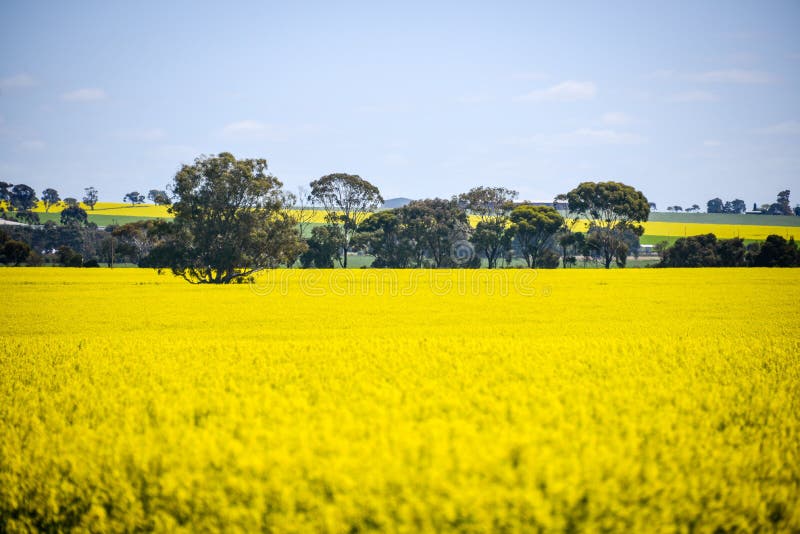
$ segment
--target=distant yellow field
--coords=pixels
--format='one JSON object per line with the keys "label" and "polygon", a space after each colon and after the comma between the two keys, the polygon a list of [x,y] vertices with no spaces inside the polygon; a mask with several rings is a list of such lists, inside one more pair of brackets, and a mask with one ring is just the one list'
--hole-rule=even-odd
{"label": "distant yellow field", "polygon": [[[727,239],[737,237],[755,240],[764,240],[768,235],[775,234],[786,238],[793,237],[800,240],[800,227],[778,226],[744,225],[685,223],[651,221],[644,223],[645,235],[662,236],[674,236],[681,237],[712,233],[718,238]],[[575,231],[586,231],[588,224],[584,221],[578,221],[574,228]]]}
{"label": "distant yellow field", "polygon": [[0,289],[11,304],[0,310],[0,531],[380,532],[797,532],[800,528],[800,314],[800,269],[469,270],[279,270],[264,274],[254,286],[199,287],[143,269],[3,268]]}
{"label": "distant yellow field", "polygon": [[[644,224],[645,235],[666,236],[686,236],[713,233],[719,238],[740,237],[744,239],[763,240],[770,234],[777,234],[786,238],[793,237],[800,241],[800,227],[743,225],[655,222],[648,222]],[[146,204],[135,206],[122,203],[98,202],[93,212],[87,206],[81,205],[89,213],[119,216],[133,216],[169,218],[168,207]],[[313,223],[325,223],[325,213],[320,210],[309,210],[305,212],[305,221]],[[587,226],[586,221],[579,221],[575,227],[575,231],[585,231]],[[33,211],[44,212],[42,203]],[[62,208],[51,208],[51,212],[56,213],[60,212]],[[476,224],[478,218],[470,217],[471,224]]]}
{"label": "distant yellow field", "polygon": [[[79,205],[90,214],[97,214],[121,216],[163,217],[166,218],[171,216],[168,212],[168,206],[160,206],[149,204],[144,204],[133,206],[128,203],[99,202],[95,205],[93,210],[88,206],[82,203]],[[33,211],[41,213],[45,212],[44,204],[40,202]],[[52,213],[58,213],[64,209],[63,205],[58,207],[54,207],[49,210]]]}

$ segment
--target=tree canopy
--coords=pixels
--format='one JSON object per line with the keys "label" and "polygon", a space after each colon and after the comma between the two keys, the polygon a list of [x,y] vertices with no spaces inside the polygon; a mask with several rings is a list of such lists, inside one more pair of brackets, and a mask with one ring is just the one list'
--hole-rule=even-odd
{"label": "tree canopy", "polygon": [[608,182],[583,182],[567,194],[568,205],[570,212],[587,217],[591,226],[597,229],[598,250],[603,257],[605,268],[610,268],[611,262],[621,254],[626,246],[623,237],[624,231],[629,230],[641,235],[644,228],[639,224],[647,221],[650,213],[649,202],[643,193],[630,186],[618,182],[610,181]]}
{"label": "tree canopy", "polygon": [[196,159],[193,165],[184,165],[176,174],[171,187],[175,200],[169,211],[174,214],[173,222],[161,224],[158,230],[163,241],[153,249],[146,263],[155,268],[169,268],[175,274],[192,283],[208,283],[223,284],[247,277],[261,270],[293,263],[305,248],[295,229],[295,221],[284,208],[280,181],[267,172],[266,159],[236,159],[231,153],[221,153],[216,156],[202,156]]}
{"label": "tree canopy", "polygon": [[310,187],[309,200],[320,204],[327,213],[328,223],[333,224],[341,224],[343,240],[342,266],[347,267],[347,253],[350,247],[350,242],[358,230],[360,224],[383,203],[383,199],[378,188],[373,184],[357,175],[337,173],[324,176],[311,182]]}
{"label": "tree canopy", "polygon": [[550,206],[541,206],[521,205],[512,211],[510,217],[511,224],[509,228],[509,233],[517,243],[520,251],[528,267],[542,267],[543,256],[548,246],[552,244],[553,235],[560,229],[563,223],[563,218],[556,209]]}

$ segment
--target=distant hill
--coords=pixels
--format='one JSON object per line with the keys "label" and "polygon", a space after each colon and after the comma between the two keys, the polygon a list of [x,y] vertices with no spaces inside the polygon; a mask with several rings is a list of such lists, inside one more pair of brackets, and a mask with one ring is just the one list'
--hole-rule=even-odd
{"label": "distant hill", "polygon": [[399,198],[394,198],[388,199],[384,202],[380,209],[392,209],[401,207],[406,205],[413,201],[412,199],[401,197],[397,197]]}

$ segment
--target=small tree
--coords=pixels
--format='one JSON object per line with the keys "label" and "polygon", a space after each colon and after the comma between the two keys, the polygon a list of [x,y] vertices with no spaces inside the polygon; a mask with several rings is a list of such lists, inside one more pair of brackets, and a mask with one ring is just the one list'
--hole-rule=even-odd
{"label": "small tree", "polygon": [[166,191],[154,189],[151,189],[148,193],[147,198],[152,201],[156,205],[171,205],[171,200],[168,193]]}
{"label": "small tree", "polygon": [[13,186],[10,193],[10,203],[12,208],[18,211],[29,211],[36,207],[38,200],[34,190],[30,187],[24,184],[18,184]]}
{"label": "small tree", "polygon": [[707,201],[707,213],[722,213],[724,208],[724,202],[719,198],[715,198]]}
{"label": "small tree", "polygon": [[144,195],[141,195],[138,191],[134,191],[126,194],[123,199],[124,202],[130,202],[132,206],[143,203],[145,199]]}
{"label": "small tree", "polygon": [[60,221],[63,226],[76,227],[85,226],[88,221],[88,217],[86,211],[76,205],[71,205],[60,212]]}
{"label": "small tree", "polygon": [[609,269],[613,259],[618,259],[624,242],[624,235],[627,230],[641,235],[644,229],[639,223],[647,221],[650,211],[649,204],[644,194],[629,185],[613,182],[584,182],[567,194],[570,212],[579,213],[588,218],[591,228],[597,228],[598,251],[603,257],[605,269]]}
{"label": "small tree", "polygon": [[17,266],[28,258],[31,253],[31,249],[29,245],[23,242],[15,240],[7,240],[2,247],[2,255],[3,263],[8,263]]}
{"label": "small tree", "polygon": [[94,210],[94,206],[98,203],[98,192],[96,188],[91,186],[84,189],[85,194],[82,200],[85,205],[89,206],[91,210]]}
{"label": "small tree", "polygon": [[477,251],[486,258],[490,269],[495,267],[498,259],[502,257],[506,241],[504,235],[513,204],[518,195],[517,191],[501,187],[481,187],[472,188],[469,192],[460,194],[456,199],[461,207],[467,210],[471,214],[478,217],[478,221],[472,234],[470,241]]}
{"label": "small tree", "polygon": [[342,245],[343,237],[339,226],[331,225],[312,227],[311,234],[307,241],[307,250],[301,254],[300,259],[301,266],[304,268],[334,268],[334,260],[338,261]]}
{"label": "small tree", "polygon": [[310,183],[311,190],[308,199],[312,201],[318,202],[327,213],[328,220],[332,225],[341,223],[343,238],[342,266],[347,268],[347,254],[350,248],[350,242],[358,230],[359,225],[384,202],[378,188],[369,182],[356,175],[338,173],[326,175]]}
{"label": "small tree", "polygon": [[79,203],[78,200],[72,197],[68,197],[63,199],[63,202],[66,207],[79,207]]}
{"label": "small tree", "polygon": [[551,245],[553,236],[561,227],[564,221],[562,216],[551,206],[537,206],[523,205],[514,209],[510,216],[511,224],[508,229],[509,235],[513,236],[528,267],[550,267],[549,263],[544,262],[546,249]]}
{"label": "small tree", "polygon": [[50,207],[57,207],[60,203],[60,199],[59,194],[55,189],[51,188],[46,188],[42,193],[41,199],[43,203],[45,208],[45,212],[49,212]]}
{"label": "small tree", "polygon": [[0,202],[6,203],[10,203],[11,193],[11,189],[13,186],[13,184],[4,181],[0,181]]}
{"label": "small tree", "polygon": [[789,200],[790,194],[790,190],[785,190],[778,193],[776,202],[769,206],[768,213],[772,215],[792,215],[793,213]]}

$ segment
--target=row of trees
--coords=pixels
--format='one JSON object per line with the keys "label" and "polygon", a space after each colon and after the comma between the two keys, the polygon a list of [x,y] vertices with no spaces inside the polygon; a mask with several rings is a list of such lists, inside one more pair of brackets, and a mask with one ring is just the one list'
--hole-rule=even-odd
{"label": "row of trees", "polygon": [[[619,182],[585,182],[556,198],[554,204],[566,209],[566,218],[552,206],[517,201],[518,192],[500,187],[478,187],[449,199],[421,199],[399,208],[377,211],[384,201],[377,186],[356,175],[329,174],[311,182],[309,189],[295,195],[283,191],[281,182],[268,172],[266,159],[237,159],[230,153],[198,157],[192,165],[184,165],[175,176],[168,192],[153,190],[149,196],[171,204],[172,221],[149,221],[98,230],[87,223],[86,213],[74,202],[61,212],[62,227],[49,223],[44,228],[26,229],[32,252],[67,257],[64,246],[84,258],[111,263],[123,257],[143,266],[169,270],[192,283],[227,283],[244,280],[260,270],[281,266],[332,267],[335,262],[346,268],[349,252],[362,252],[374,256],[373,267],[479,267],[485,259],[489,268],[509,265],[513,258],[521,258],[528,267],[551,267],[575,265],[578,256],[596,260],[607,269],[614,263],[623,268],[629,253],[635,253],[652,205],[640,191]],[[325,224],[312,226],[313,208],[325,211]],[[679,248],[663,256],[661,264],[679,263]],[[587,232],[573,232],[574,220],[588,220]],[[125,198],[133,204],[143,201],[139,192],[130,192]]]}
{"label": "row of trees", "polygon": [[[785,190],[778,193],[776,202],[769,204],[763,204],[759,207],[754,202],[752,211],[758,213],[773,215],[793,215],[800,216],[800,204],[792,208],[789,200],[790,194],[790,190]],[[713,198],[706,203],[706,212],[712,214],[743,214],[747,212],[747,205],[742,199],[735,199],[731,201],[724,201],[720,198]],[[681,205],[668,206],[666,209],[671,212],[684,212],[688,213],[699,212],[701,208],[698,204],[694,204],[690,207],[685,209]]]}
{"label": "row of trees", "polygon": [[[40,199],[33,188],[25,184],[13,184],[0,180],[0,201],[4,206],[0,206],[0,211],[4,212],[7,207],[12,213],[16,212],[17,216],[28,213],[35,208]],[[53,207],[67,206],[79,206],[79,201],[72,197],[67,197],[62,200],[58,191],[52,188],[45,188],[41,194],[41,200],[47,213]],[[83,203],[93,209],[98,201],[99,195],[97,189],[93,187],[86,187],[82,199]]]}
{"label": "row of trees", "polygon": [[[374,267],[478,267],[484,257],[493,269],[501,258],[521,257],[529,267],[557,267],[559,244],[566,255],[573,243],[568,239],[557,241],[556,234],[570,234],[566,221],[554,207],[516,202],[517,192],[497,187],[480,187],[453,198],[419,200],[397,209],[377,211],[383,200],[377,187],[358,175],[330,174],[311,182],[308,192],[299,196],[284,193],[281,182],[268,173],[265,159],[238,160],[227,152],[215,156],[198,158],[193,165],[184,165],[176,175],[171,188],[174,200],[170,209],[175,219],[158,223],[147,234],[156,242],[142,264],[161,269],[167,269],[193,283],[225,283],[245,279],[259,270],[300,262],[305,267],[331,267],[336,260],[346,268],[350,251],[362,251],[375,256]],[[584,183],[560,198],[572,213],[589,219],[591,243],[607,269],[614,261],[623,266],[630,248],[628,241],[632,235],[637,241],[651,208],[643,193],[618,182]],[[305,234],[312,213],[306,207],[318,207],[326,213],[326,223]],[[474,229],[469,222],[470,214],[478,219]]]}
{"label": "row of trees", "polygon": [[714,233],[680,238],[671,246],[663,244],[658,247],[660,257],[659,267],[796,267],[800,266],[800,252],[793,238],[787,239],[777,235],[771,235],[762,243],[756,242],[745,245],[742,238],[717,239]]}
{"label": "row of trees", "polygon": [[[78,199],[71,197],[61,198],[59,192],[53,188],[45,188],[39,197],[34,189],[25,184],[13,184],[0,180],[0,212],[5,213],[7,208],[11,215],[22,222],[38,224],[39,220],[38,215],[32,211],[40,200],[44,206],[46,214],[50,209],[61,207],[67,208],[80,207]],[[136,191],[128,192],[123,198],[123,202],[129,202],[132,206],[144,203],[146,199],[157,205],[170,205],[172,201],[170,196],[165,190],[151,189],[146,196]],[[97,189],[91,186],[84,189],[84,195],[80,200],[93,211],[99,199],[99,194]]]}
{"label": "row of trees", "polygon": [[[778,192],[776,202],[769,204],[762,204],[759,208],[754,202],[752,211],[772,215],[795,215],[800,216],[800,204],[793,209],[790,203],[790,189]],[[718,197],[707,201],[707,213],[743,214],[747,212],[747,207],[744,201],[740,199],[735,199],[732,201],[724,201]]]}

